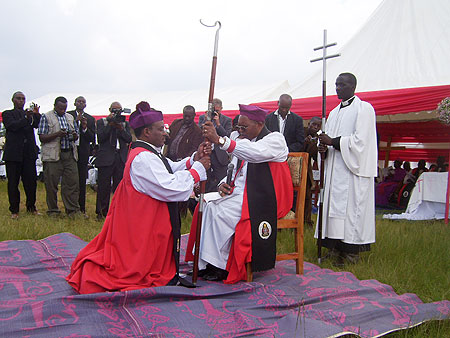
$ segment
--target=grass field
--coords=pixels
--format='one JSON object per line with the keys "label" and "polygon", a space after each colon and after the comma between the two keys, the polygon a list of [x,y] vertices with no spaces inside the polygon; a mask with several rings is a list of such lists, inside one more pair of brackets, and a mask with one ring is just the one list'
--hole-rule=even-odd
{"label": "grass field", "polygon": [[[380,212],[377,216],[377,240],[371,251],[362,254],[362,260],[359,264],[345,267],[345,271],[353,272],[358,279],[375,279],[383,283],[391,285],[398,294],[409,293],[415,293],[425,302],[429,302],[450,299],[450,226],[446,226],[443,221],[397,221],[383,220]],[[45,191],[42,183],[38,183],[37,208],[42,212],[44,216],[33,216],[25,213],[23,189],[21,194],[22,200],[20,218],[16,220],[11,220],[8,208],[8,200],[6,190],[6,181],[0,181],[0,240],[40,239],[61,232],[71,232],[86,241],[91,240],[101,229],[102,223],[95,220],[95,201],[96,193],[88,187],[87,192],[87,213],[91,218],[87,219],[50,218],[46,216]],[[426,323],[415,328],[391,334],[385,337],[408,337],[419,338],[429,337],[438,338],[450,337],[450,320]],[[317,251],[313,234],[313,230],[308,228],[305,232],[305,260],[312,263],[317,264]],[[290,250],[293,243],[287,230],[278,235],[278,249],[284,252]],[[182,233],[188,232],[191,218],[189,214],[183,221]],[[338,270],[328,262],[324,262],[321,267]]]}

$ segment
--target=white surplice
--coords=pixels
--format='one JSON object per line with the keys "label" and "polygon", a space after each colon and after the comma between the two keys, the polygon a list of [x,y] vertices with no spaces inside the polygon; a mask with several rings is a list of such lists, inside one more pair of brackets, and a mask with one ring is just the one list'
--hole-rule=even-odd
{"label": "white surplice", "polygon": [[[199,269],[205,269],[207,262],[222,269],[226,268],[228,257],[235,228],[241,217],[244,190],[246,181],[248,163],[279,162],[287,161],[288,149],[284,136],[278,132],[273,132],[259,140],[236,139],[240,135],[235,131],[227,139],[225,144],[221,149],[226,150],[229,148],[231,139],[236,141],[236,148],[232,151],[234,168],[233,175],[235,186],[232,194],[218,199],[212,200],[205,204],[203,213],[200,246]],[[238,159],[243,160],[243,165],[241,169],[237,168],[237,163]],[[239,171],[236,178],[237,169]],[[225,182],[226,178],[221,181]]]}
{"label": "white surplice", "polygon": [[[349,244],[367,244],[375,242],[375,212],[374,189],[374,179],[377,175],[377,147],[375,113],[374,109],[369,103],[362,101],[356,96],[351,104],[343,108],[337,107],[331,111],[325,126],[325,133],[332,138],[340,136],[340,152],[329,145],[325,165],[324,197],[323,206],[322,238],[338,239]],[[318,238],[318,230],[316,226],[315,238]]]}
{"label": "white surplice", "polygon": [[[166,159],[171,167],[173,174],[169,174],[162,160],[155,154],[149,151],[145,151],[138,154],[134,159],[130,168],[130,175],[133,187],[138,191],[147,195],[157,200],[165,202],[172,202],[187,201],[192,193],[194,185],[194,179],[190,172],[187,170],[186,165],[189,160],[192,165],[191,169],[193,169],[199,174],[200,180],[206,180],[206,170],[200,162],[193,162],[193,156],[176,162]],[[156,151],[160,152],[160,148],[157,148],[148,143],[147,144],[153,147]]]}

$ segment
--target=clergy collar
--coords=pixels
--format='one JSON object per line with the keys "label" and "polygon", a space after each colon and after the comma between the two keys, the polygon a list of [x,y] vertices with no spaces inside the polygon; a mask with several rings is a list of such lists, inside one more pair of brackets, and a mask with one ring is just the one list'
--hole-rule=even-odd
{"label": "clergy collar", "polygon": [[352,96],[352,97],[347,100],[341,102],[340,108],[344,108],[350,105],[353,101],[355,97],[355,95]]}
{"label": "clergy collar", "polygon": [[[274,113],[274,115],[281,116],[278,111],[278,108]],[[286,119],[288,115],[292,113],[289,111],[288,112],[286,115]]]}
{"label": "clergy collar", "polygon": [[160,154],[162,149],[162,147],[157,147],[153,145],[152,144],[145,141],[141,139],[137,139],[137,141],[142,142],[150,146],[154,149]]}

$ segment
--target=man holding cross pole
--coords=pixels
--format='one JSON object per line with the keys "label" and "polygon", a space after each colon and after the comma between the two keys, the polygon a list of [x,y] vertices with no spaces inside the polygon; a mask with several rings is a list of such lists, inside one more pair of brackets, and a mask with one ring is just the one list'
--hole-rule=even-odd
{"label": "man holding cross pole", "polygon": [[[357,263],[359,259],[359,252],[370,250],[370,243],[375,243],[375,222],[374,179],[377,175],[377,147],[375,117],[375,112],[372,106],[367,102],[362,101],[354,94],[356,86],[356,77],[350,73],[341,73],[336,80],[336,91],[341,104],[330,112],[325,128],[325,132],[320,135],[319,152],[326,153],[323,209],[322,218],[322,245],[329,249],[328,257],[335,259],[335,266],[342,266],[346,263]],[[318,228],[314,237],[318,238]]]}

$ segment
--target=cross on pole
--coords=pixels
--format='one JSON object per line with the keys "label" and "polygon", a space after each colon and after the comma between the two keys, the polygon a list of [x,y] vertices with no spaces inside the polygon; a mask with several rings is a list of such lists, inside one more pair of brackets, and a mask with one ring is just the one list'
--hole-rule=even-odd
{"label": "cross on pole", "polygon": [[314,52],[315,51],[322,49],[323,53],[322,57],[310,60],[310,62],[322,61],[323,62],[323,66],[322,89],[322,131],[324,131],[324,127],[326,115],[326,60],[331,58],[338,57],[341,55],[339,54],[327,55],[327,48],[330,47],[337,45],[337,43],[336,42],[328,44],[327,43],[327,31],[325,28],[324,33],[324,35],[323,46],[318,47],[314,48]]}
{"label": "cross on pole", "polygon": [[[326,60],[332,58],[340,56],[340,54],[327,55],[327,48],[334,46],[338,43],[333,43],[327,44],[327,30],[324,30],[324,36],[323,45],[319,47],[314,48],[314,52],[315,51],[322,49],[323,53],[322,57],[310,60],[310,62],[323,61],[323,70],[322,93],[322,120],[321,131],[324,132],[325,125],[326,121]],[[321,152],[320,173],[320,186],[319,201],[320,199],[319,207],[318,238],[317,242],[318,248],[318,263],[321,264],[322,235],[323,214],[323,210],[324,184],[324,171],[325,153]]]}

